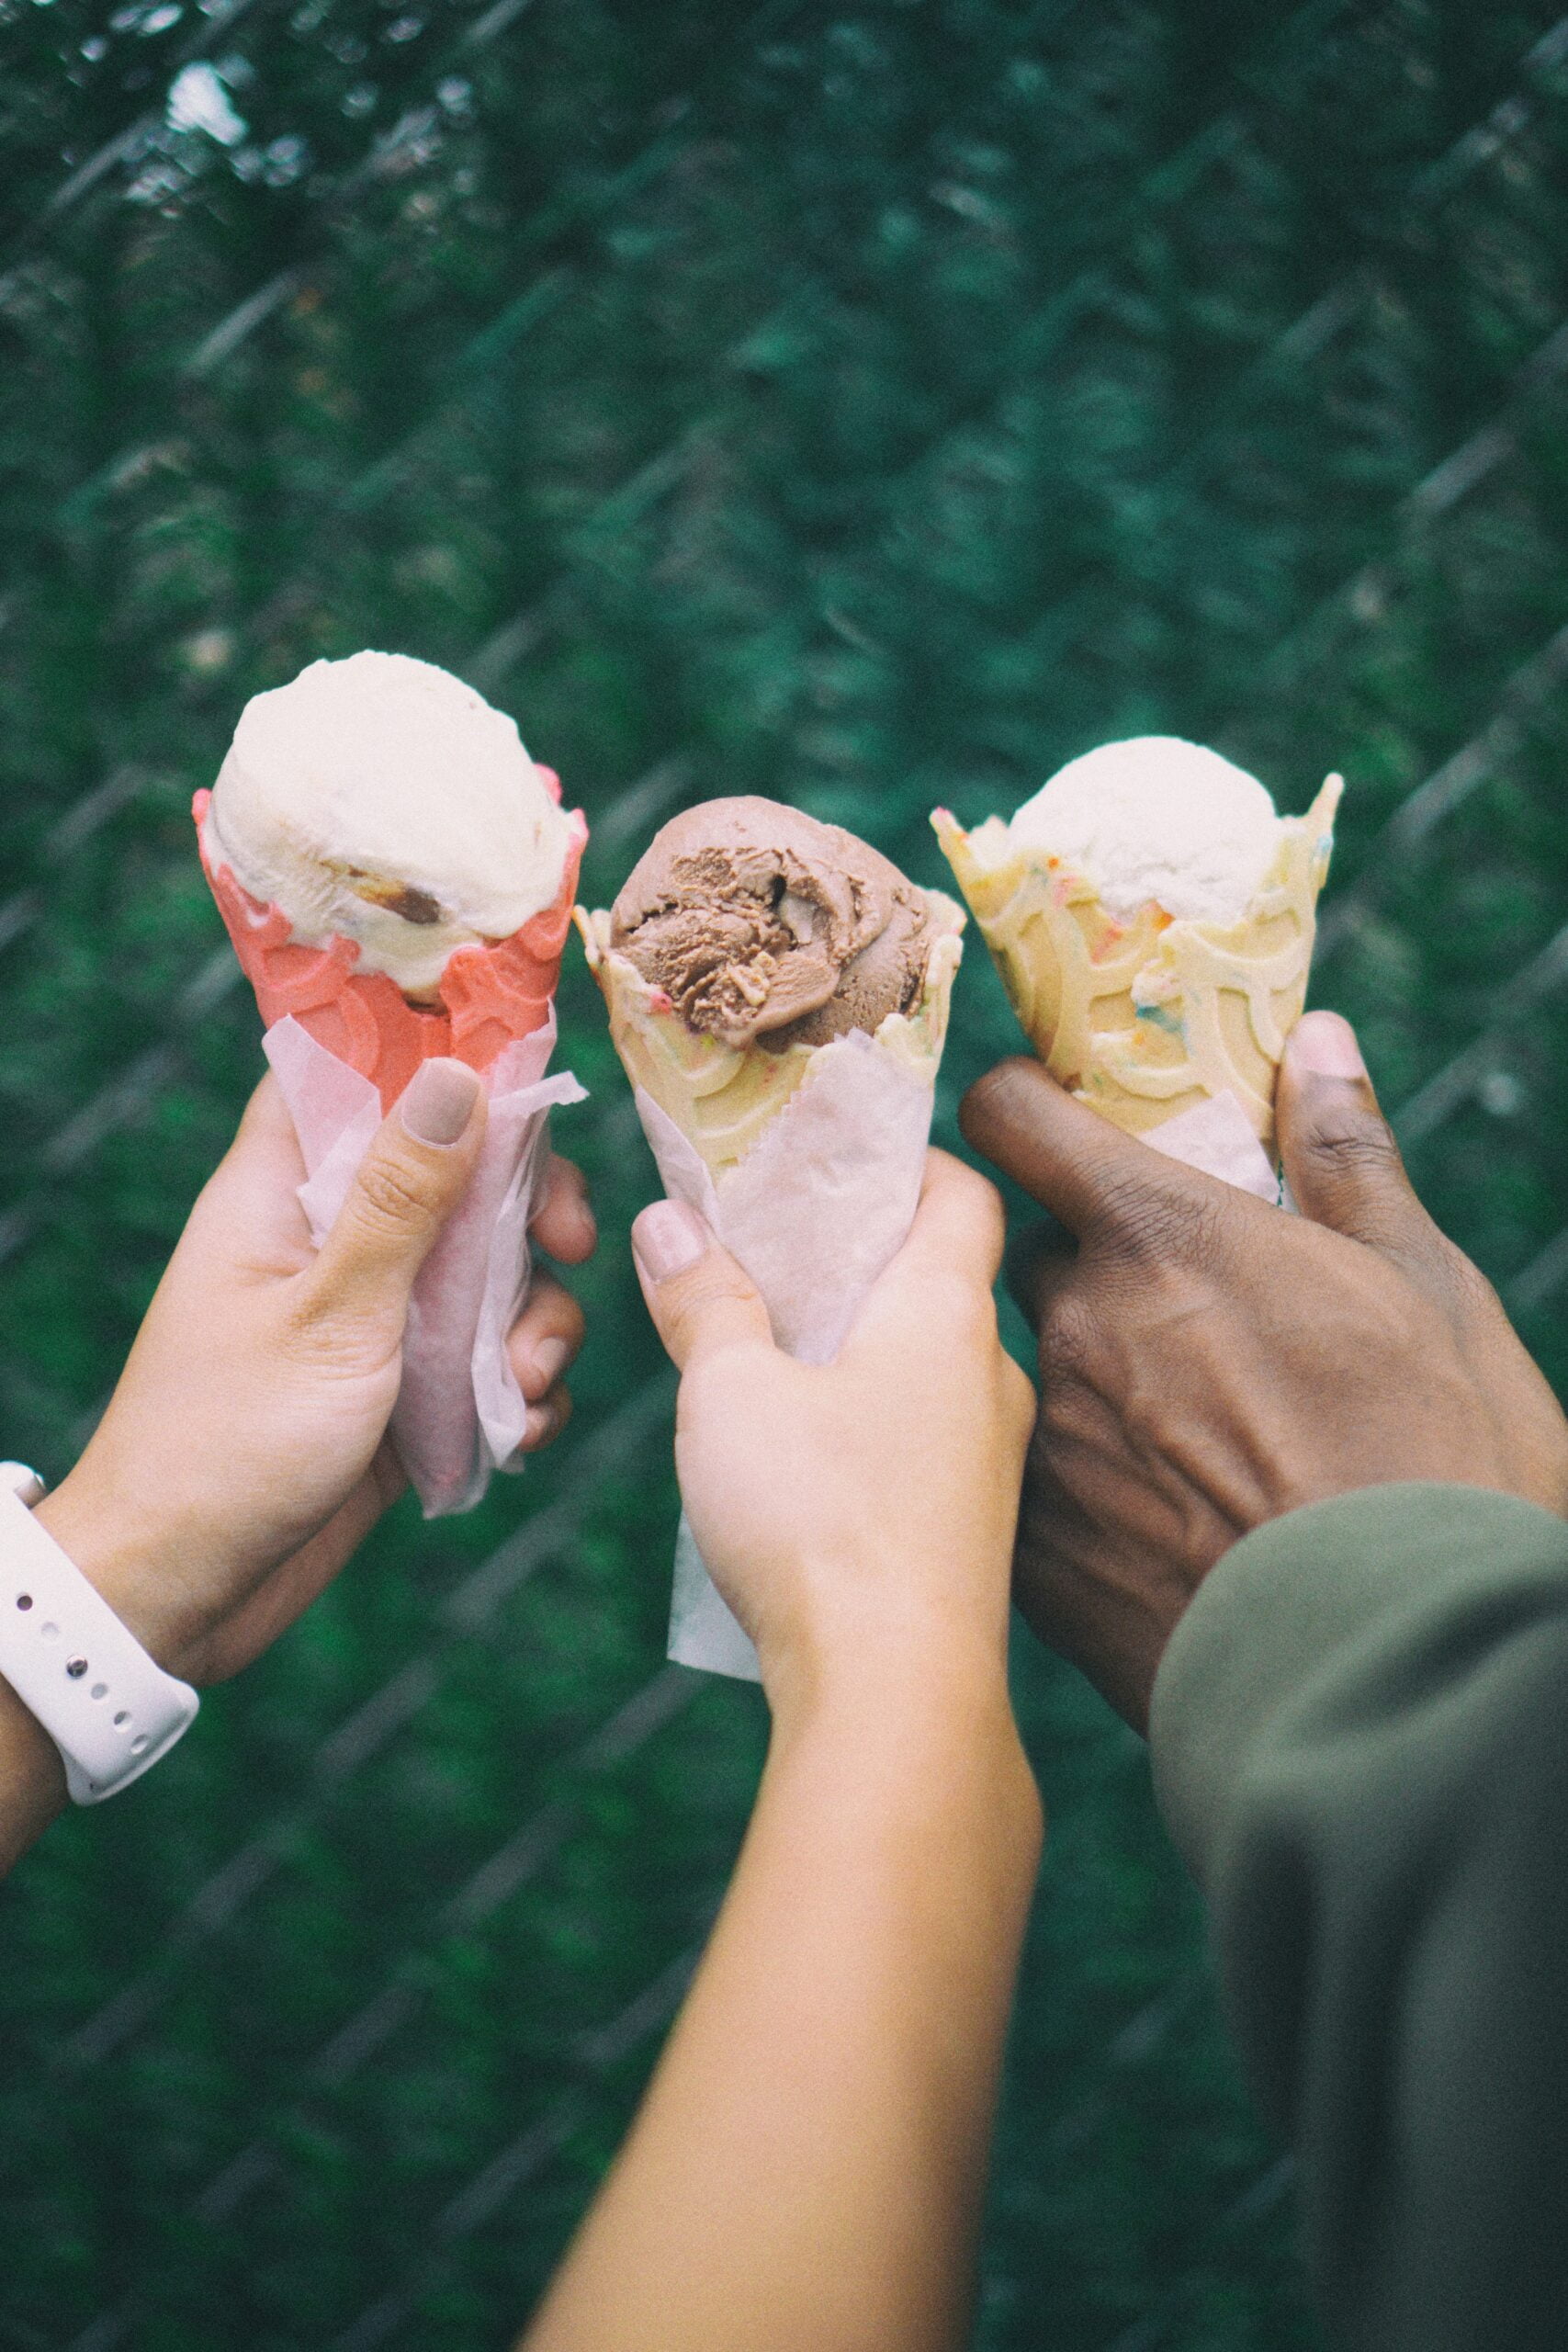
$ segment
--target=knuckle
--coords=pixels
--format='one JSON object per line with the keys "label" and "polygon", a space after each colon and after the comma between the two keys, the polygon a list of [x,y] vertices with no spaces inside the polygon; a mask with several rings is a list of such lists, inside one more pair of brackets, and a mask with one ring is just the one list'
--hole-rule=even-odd
{"label": "knuckle", "polygon": [[[1238,1217],[1258,1216],[1261,1206],[1250,1195],[1228,1189],[1219,1197],[1206,1192],[1193,1194],[1182,1206],[1178,1223],[1185,1243],[1184,1254],[1189,1263],[1212,1265],[1222,1258],[1234,1239]],[[1271,1208],[1264,1214],[1275,1214]]]}
{"label": "knuckle", "polygon": [[721,1254],[709,1251],[695,1266],[664,1284],[664,1295],[677,1316],[698,1316],[716,1305],[749,1302],[753,1295],[751,1286],[739,1266]]}
{"label": "knuckle", "polygon": [[1227,1224],[1235,1204],[1197,1189],[1175,1194],[1139,1189],[1114,1221],[1119,1253],[1142,1270],[1178,1264],[1213,1263],[1224,1250]]}
{"label": "knuckle", "polygon": [[1397,1179],[1402,1184],[1406,1180],[1403,1159],[1391,1129],[1382,1118],[1354,1102],[1325,1102],[1321,1108],[1305,1140],[1307,1149],[1319,1167],[1342,1182],[1362,1184]]}
{"label": "knuckle", "polygon": [[363,1221],[380,1230],[400,1232],[423,1221],[429,1212],[427,1193],[419,1170],[395,1159],[378,1156],[367,1160],[361,1169],[357,1188],[358,1214]]}
{"label": "knuckle", "polygon": [[1042,1392],[1033,1447],[1042,1464],[1049,1465],[1054,1475],[1060,1475],[1064,1462],[1086,1447],[1094,1447],[1100,1435],[1100,1417],[1093,1393],[1075,1380],[1045,1385]]}
{"label": "knuckle", "polygon": [[1121,1419],[1131,1450],[1150,1469],[1181,1456],[1192,1434],[1190,1416],[1163,1385],[1135,1384],[1121,1402]]}
{"label": "knuckle", "polygon": [[1042,1322],[1039,1338],[1040,1367],[1048,1399],[1054,1391],[1060,1391],[1086,1377],[1093,1355],[1095,1338],[1094,1318],[1086,1300],[1075,1291],[1066,1289],[1052,1301]]}
{"label": "knuckle", "polygon": [[1096,1232],[1136,1233],[1160,1205],[1159,1195],[1151,1192],[1139,1171],[1115,1166],[1103,1171],[1097,1181],[1093,1225]]}

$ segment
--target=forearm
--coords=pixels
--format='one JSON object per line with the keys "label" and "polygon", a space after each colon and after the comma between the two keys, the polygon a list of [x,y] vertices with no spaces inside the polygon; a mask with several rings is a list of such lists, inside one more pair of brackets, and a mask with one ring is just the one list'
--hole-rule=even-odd
{"label": "forearm", "polygon": [[1006,2021],[1040,1839],[1039,1803],[1017,1743],[998,1672],[928,1706],[901,1690],[849,1690],[780,1722],[737,1876],[682,2016],[621,2158],[527,2339],[528,2352],[943,2352],[964,2339],[976,2220]]}

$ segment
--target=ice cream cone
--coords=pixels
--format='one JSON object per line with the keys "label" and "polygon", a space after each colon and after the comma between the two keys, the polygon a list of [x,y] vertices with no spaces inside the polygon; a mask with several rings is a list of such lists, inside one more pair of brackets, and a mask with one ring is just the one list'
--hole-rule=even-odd
{"label": "ice cream cone", "polygon": [[[686,1136],[716,1182],[744,1159],[778,1112],[792,1098],[826,1046],[797,1044],[775,1053],[759,1040],[737,1049],[691,1029],[664,993],[647,980],[627,957],[610,947],[610,912],[578,908],[576,917],[590,965],[606,998],[613,1040],[632,1083],[645,1091]],[[925,894],[941,927],[931,951],[920,995],[911,1012],[888,1014],[875,1031],[875,1041],[933,1085],[945,1037],[953,981],[962,955],[963,910],[942,893]]]}
{"label": "ice cream cone", "polygon": [[[391,1109],[423,1060],[451,1056],[485,1073],[508,1046],[540,1030],[549,1020],[587,828],[581,812],[572,812],[564,874],[556,900],[507,939],[454,949],[442,973],[436,1002],[427,1008],[411,1002],[387,973],[357,971],[357,943],[335,935],[322,947],[297,944],[287,912],[247,893],[226,865],[212,862],[207,821],[210,793],[197,791],[193,806],[204,870],[267,1028],[290,1014],[327,1051],[377,1084],[384,1111]],[[558,804],[561,786],[552,770],[538,770]]]}
{"label": "ice cream cone", "polygon": [[384,1119],[425,1061],[452,1056],[479,1072],[488,1099],[483,1131],[462,1191],[416,1276],[408,1307],[390,1437],[428,1517],[463,1510],[480,1499],[493,1469],[515,1466],[529,1414],[506,1342],[530,1279],[529,1219],[547,1151],[548,1111],[583,1094],[570,1072],[547,1073],[556,1037],[554,997],[587,828],[581,812],[562,815],[558,778],[529,760],[513,722],[446,672],[411,657],[369,650],[319,663],[245,704],[212,793],[197,792],[193,807],[203,868],[267,1030],[263,1047],[292,1123],[305,1175],[297,1195],[313,1244],[321,1246],[339,1218]]}
{"label": "ice cream cone", "polygon": [[1342,779],[1331,775],[1304,818],[1280,820],[1280,844],[1271,868],[1240,920],[1233,923],[1172,919],[1152,901],[1123,923],[1108,912],[1092,883],[1060,858],[1015,843],[1005,822],[995,818],[968,834],[944,808],[934,811],[931,824],[998,968],[1023,1030],[1043,1064],[1066,1087],[1129,1132],[1145,1133],[1228,1092],[1235,1097],[1265,1150],[1273,1150],[1275,1080],[1286,1037],[1303,1009],[1319,892],[1326,874]]}
{"label": "ice cream cone", "polygon": [[[920,1198],[938,1071],[965,918],[953,899],[919,888],[863,840],[785,805],[742,794],[696,805],[660,829],[609,910],[575,915],[666,1195],[694,1209],[758,1287],[778,1347],[803,1363],[830,1363],[868,1293],[908,1235]],[[684,1521],[675,1560],[669,1655],[687,1666],[756,1679],[757,1655],[710,1578]]]}

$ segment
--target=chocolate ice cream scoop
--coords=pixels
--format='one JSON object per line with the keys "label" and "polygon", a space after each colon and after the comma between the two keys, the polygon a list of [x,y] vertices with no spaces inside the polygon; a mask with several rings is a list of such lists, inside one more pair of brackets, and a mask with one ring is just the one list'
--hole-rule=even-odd
{"label": "chocolate ice cream scoop", "polygon": [[874,1034],[887,1014],[909,1010],[919,995],[934,932],[926,895],[885,857],[851,833],[760,796],[710,800],[681,814],[661,829],[613,905],[610,944],[669,999],[691,1027],[739,1050],[758,1039],[768,1050],[826,1043],[856,1028]]}

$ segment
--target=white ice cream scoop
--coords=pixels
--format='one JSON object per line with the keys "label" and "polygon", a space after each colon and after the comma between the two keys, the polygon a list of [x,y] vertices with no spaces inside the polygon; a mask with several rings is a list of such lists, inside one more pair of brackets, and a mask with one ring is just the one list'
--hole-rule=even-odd
{"label": "white ice cream scoop", "polygon": [[1278,854],[1281,827],[1270,796],[1259,782],[1211,750],[1174,737],[1145,736],[1106,744],[1067,763],[1017,811],[1009,829],[1011,844],[1053,854],[1093,884],[1106,910],[1123,922],[1153,900],[1173,918],[1232,924],[1243,918]]}
{"label": "white ice cream scoop", "polygon": [[441,668],[406,656],[366,650],[342,661],[317,661],[286,686],[256,695],[246,705],[213,791],[207,820],[207,853],[256,899],[281,907],[301,944],[322,945],[335,933],[359,943],[359,971],[386,973],[411,997],[432,995],[455,947],[509,936],[555,900],[561,888],[569,842],[568,822],[521,742],[515,722]]}

